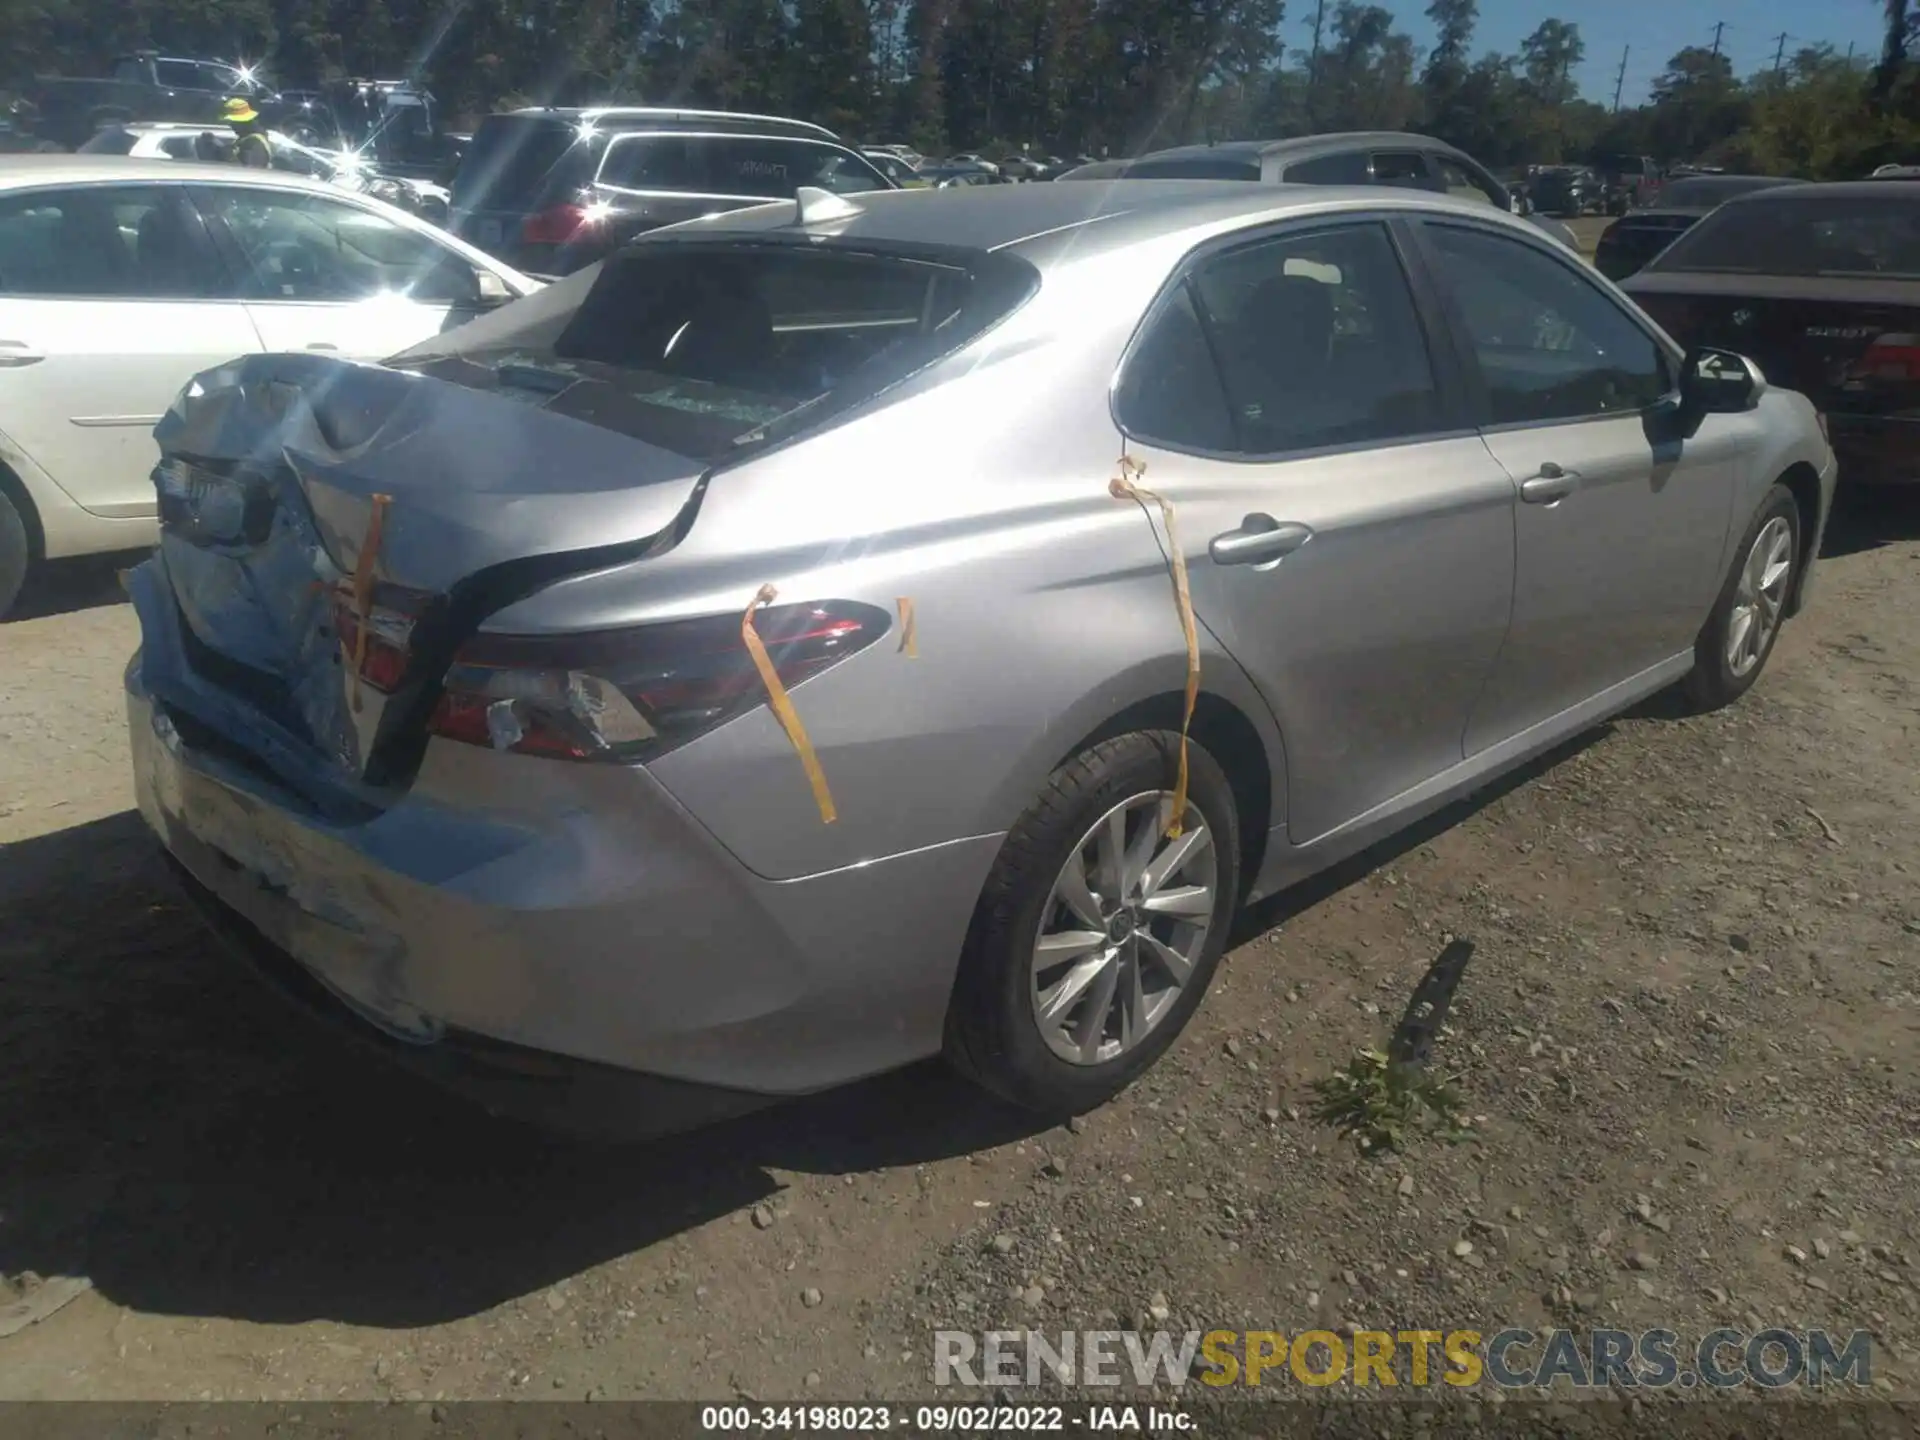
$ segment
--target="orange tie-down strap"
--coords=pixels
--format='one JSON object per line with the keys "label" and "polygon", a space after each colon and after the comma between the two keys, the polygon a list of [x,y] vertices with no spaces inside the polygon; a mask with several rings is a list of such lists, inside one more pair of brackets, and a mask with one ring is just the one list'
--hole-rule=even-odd
{"label": "orange tie-down strap", "polygon": [[823,824],[835,823],[837,814],[824,773],[804,726],[755,628],[754,613],[761,605],[771,604],[778,592],[772,584],[761,585],[741,619],[742,637],[768,697],[770,706],[798,755],[811,787]]}
{"label": "orange tie-down strap", "polygon": [[382,540],[385,514],[392,498],[387,494],[378,493],[371,495],[371,511],[356,561],[352,582],[356,630],[350,687],[350,704],[355,711],[362,709],[361,684],[368,639],[368,618],[375,579],[375,572]]}
{"label": "orange tie-down strap", "polygon": [[1180,748],[1171,817],[1165,833],[1170,838],[1182,834],[1188,787],[1188,734],[1196,705],[1201,671],[1198,640],[1185,556],[1177,537],[1174,506],[1164,497],[1134,482],[1145,473],[1145,466],[1124,455],[1118,461],[1121,473],[1109,482],[1109,492],[1115,499],[1130,499],[1137,503],[1151,501],[1158,506],[1166,529],[1167,550],[1178,612],[1187,654],[1187,671]]}
{"label": "orange tie-down strap", "polygon": [[898,597],[897,603],[901,633],[897,653],[902,653],[909,659],[918,659],[916,618],[913,600],[909,597]]}

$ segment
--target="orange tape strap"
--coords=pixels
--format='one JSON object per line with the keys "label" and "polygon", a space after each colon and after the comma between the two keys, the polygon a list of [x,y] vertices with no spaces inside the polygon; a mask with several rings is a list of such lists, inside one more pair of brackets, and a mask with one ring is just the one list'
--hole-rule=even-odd
{"label": "orange tape strap", "polygon": [[811,786],[823,823],[835,823],[837,813],[824,774],[803,724],[755,628],[753,614],[760,606],[772,603],[777,593],[775,587],[769,584],[761,586],[743,616],[741,624],[742,636],[767,695],[771,707],[798,755]]}
{"label": "orange tape strap", "polygon": [[1165,835],[1175,838],[1182,833],[1188,788],[1188,734],[1196,705],[1201,672],[1199,647],[1185,555],[1178,541],[1174,507],[1169,500],[1135,483],[1135,478],[1145,474],[1145,466],[1124,455],[1119,460],[1121,475],[1110,480],[1109,491],[1113,498],[1155,503],[1159,508],[1167,533],[1167,545],[1176,601],[1187,654],[1187,672],[1180,749],[1171,818]]}
{"label": "orange tape strap", "polygon": [[356,626],[355,643],[350,684],[350,704],[355,711],[362,709],[361,683],[368,640],[368,618],[375,579],[375,570],[382,541],[385,513],[392,499],[389,495],[378,493],[371,496],[371,510],[367,528],[359,549],[352,581]]}
{"label": "orange tape strap", "polygon": [[914,603],[910,597],[898,597],[897,602],[901,632],[898,653],[903,653],[909,658],[918,658],[917,643],[917,632]]}

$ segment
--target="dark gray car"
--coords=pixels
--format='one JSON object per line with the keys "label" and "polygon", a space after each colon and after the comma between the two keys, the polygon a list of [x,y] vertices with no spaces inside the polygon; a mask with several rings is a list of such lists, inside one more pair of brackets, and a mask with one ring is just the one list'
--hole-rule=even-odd
{"label": "dark gray car", "polygon": [[1472,157],[1441,140],[1412,133],[1390,132],[1339,132],[1287,139],[1187,146],[1150,153],[1136,160],[1083,167],[1059,178],[1080,180],[1105,178],[1250,180],[1271,183],[1330,185],[1383,185],[1416,189],[1484,201],[1498,210],[1519,214],[1560,243],[1578,252],[1578,245],[1568,228],[1551,218],[1526,214],[1503,183]]}
{"label": "dark gray car", "polygon": [[802,185],[842,194],[897,188],[875,165],[821,126],[781,117],[692,110],[610,107],[591,109],[529,109],[488,116],[472,139],[452,186],[450,228],[463,239],[531,274],[566,275],[591,264],[639,233],[716,213],[793,197]]}

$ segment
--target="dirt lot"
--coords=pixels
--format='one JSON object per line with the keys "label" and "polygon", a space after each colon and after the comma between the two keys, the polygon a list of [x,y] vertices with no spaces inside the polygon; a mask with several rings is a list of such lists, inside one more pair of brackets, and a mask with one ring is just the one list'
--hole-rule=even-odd
{"label": "dirt lot", "polygon": [[[1920,1392],[1920,777],[1914,764],[1920,655],[1920,504],[1851,505],[1837,523],[1811,612],[1788,628],[1760,688],[1730,713],[1686,720],[1653,703],[1405,841],[1252,917],[1189,1035],[1144,1084],[1073,1127],[1037,1133],[930,1067],[682,1140],[611,1154],[535,1140],[344,1054],[236,972],[176,905],[130,807],[116,688],[136,627],[105,566],[69,572],[0,643],[0,1273],[88,1276],[92,1291],[0,1342],[0,1398],[926,1395],[931,1328],[1134,1322],[1272,1327],[1544,1324],[1871,1328],[1881,1389]],[[1312,1117],[1308,1085],[1381,1036],[1449,932],[1478,944],[1438,1058],[1467,1096],[1474,1138],[1371,1162]]]}

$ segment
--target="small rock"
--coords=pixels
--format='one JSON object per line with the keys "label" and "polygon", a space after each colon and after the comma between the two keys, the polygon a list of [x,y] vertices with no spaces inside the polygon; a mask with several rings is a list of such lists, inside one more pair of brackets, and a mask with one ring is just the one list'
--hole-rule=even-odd
{"label": "small rock", "polygon": [[1824,1238],[1815,1238],[1812,1243],[1814,1253],[1821,1259],[1828,1259],[1831,1254],[1831,1245]]}
{"label": "small rock", "polygon": [[1452,1254],[1456,1257],[1463,1258],[1473,1253],[1474,1247],[1472,1242],[1463,1238],[1456,1241],[1452,1247]]}
{"label": "small rock", "polygon": [[550,1291],[547,1296],[546,1301],[549,1310],[556,1313],[564,1309],[567,1303],[566,1297],[558,1291]]}
{"label": "small rock", "polygon": [[822,1375],[816,1371],[809,1371],[804,1378],[804,1386],[809,1389],[818,1388],[822,1383]]}
{"label": "small rock", "polygon": [[823,1294],[817,1287],[806,1287],[801,1293],[801,1299],[804,1306],[808,1308],[815,1308],[823,1303]]}
{"label": "small rock", "polygon": [[1084,1133],[1087,1127],[1087,1122],[1084,1116],[1076,1115],[1068,1120],[1067,1127],[1070,1132],[1076,1135]]}
{"label": "small rock", "polygon": [[1859,1246],[1862,1242],[1862,1238],[1858,1232],[1850,1229],[1846,1229],[1839,1232],[1838,1238],[1842,1244],[1850,1246]]}
{"label": "small rock", "polygon": [[1199,1184],[1189,1184],[1183,1188],[1183,1199],[1194,1202],[1205,1202],[1208,1198],[1208,1193],[1205,1187]]}
{"label": "small rock", "polygon": [[1066,1161],[1058,1155],[1050,1155],[1042,1166],[1042,1173],[1050,1178],[1062,1178],[1066,1173]]}
{"label": "small rock", "polygon": [[1414,1178],[1410,1174],[1402,1177],[1397,1188],[1398,1194],[1404,1198],[1410,1198],[1415,1195],[1416,1185]]}
{"label": "small rock", "polygon": [[1806,1252],[1796,1245],[1789,1244],[1783,1247],[1783,1255],[1796,1265],[1804,1265],[1808,1258]]}
{"label": "small rock", "polygon": [[1728,1293],[1720,1287],[1710,1285],[1705,1287],[1704,1293],[1717,1304],[1723,1305],[1728,1302]]}
{"label": "small rock", "polygon": [[1036,1283],[1025,1288],[1021,1293],[1020,1297],[1024,1304],[1030,1307],[1036,1307],[1043,1303],[1046,1297],[1045,1289]]}
{"label": "small rock", "polygon": [[752,1222],[755,1227],[762,1230],[770,1228],[775,1222],[775,1215],[770,1206],[764,1204],[757,1204],[752,1208],[751,1215]]}
{"label": "small rock", "polygon": [[1658,1269],[1658,1258],[1651,1253],[1639,1250],[1630,1253],[1627,1259],[1628,1266],[1635,1270],[1645,1272],[1652,1272]]}
{"label": "small rock", "polygon": [[1236,1039],[1228,1039],[1225,1043],[1224,1048],[1227,1055],[1236,1058],[1243,1052],[1241,1042]]}
{"label": "small rock", "polygon": [[993,1236],[988,1247],[996,1254],[1004,1256],[1009,1254],[1014,1250],[1016,1243],[1015,1239],[1011,1234],[1001,1233]]}
{"label": "small rock", "polygon": [[374,1366],[375,1378],[383,1380],[389,1378],[392,1369],[390,1360],[383,1356],[378,1359]]}
{"label": "small rock", "polygon": [[1829,1283],[1818,1275],[1809,1274],[1805,1278],[1806,1285],[1810,1288],[1824,1292],[1830,1289]]}
{"label": "small rock", "polygon": [[1516,1204],[1509,1207],[1507,1214],[1509,1219],[1517,1222],[1524,1218],[1524,1212],[1522,1207]]}
{"label": "small rock", "polygon": [[1164,1324],[1171,1316],[1170,1304],[1166,1295],[1162,1292],[1154,1292],[1149,1299],[1146,1312],[1155,1323]]}
{"label": "small rock", "polygon": [[1277,1123],[1280,1118],[1281,1112],[1278,1107],[1269,1106],[1262,1110],[1262,1117],[1269,1123]]}
{"label": "small rock", "polygon": [[1653,1281],[1647,1278],[1643,1277],[1636,1280],[1636,1285],[1640,1293],[1648,1297],[1653,1297],[1657,1291]]}
{"label": "small rock", "polygon": [[1749,953],[1751,949],[1751,943],[1747,936],[1740,934],[1729,934],[1728,941],[1730,948],[1739,953]]}

